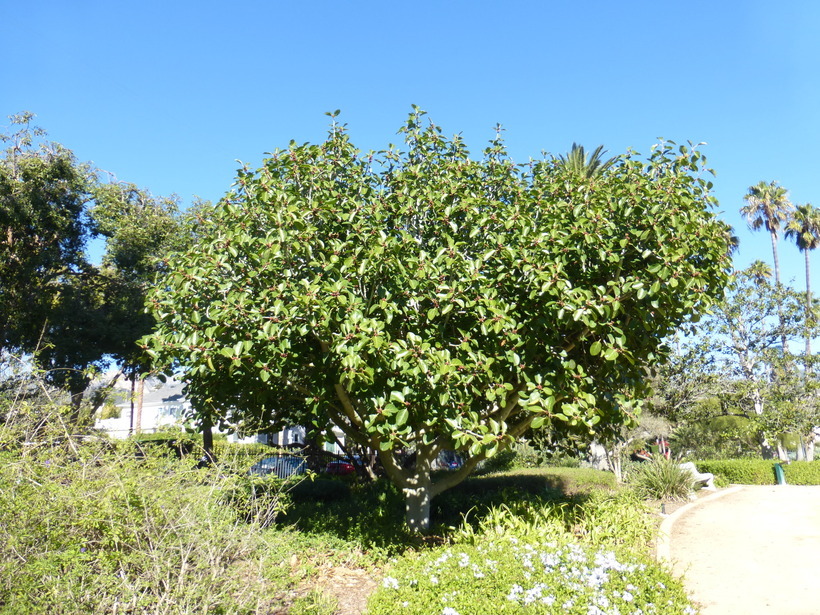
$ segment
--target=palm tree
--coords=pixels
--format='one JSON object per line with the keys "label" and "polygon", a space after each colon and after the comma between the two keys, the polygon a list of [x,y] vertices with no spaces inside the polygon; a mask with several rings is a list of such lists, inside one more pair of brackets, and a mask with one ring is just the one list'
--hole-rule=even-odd
{"label": "palm tree", "polygon": [[789,238],[793,238],[798,248],[804,253],[806,276],[806,355],[807,361],[811,355],[812,301],[810,278],[810,252],[820,246],[820,209],[808,204],[798,205],[786,226],[785,235]]}
{"label": "palm tree", "polygon": [[765,281],[771,278],[772,274],[772,269],[768,264],[761,260],[756,260],[750,264],[746,271],[758,286],[762,284]]}
{"label": "palm tree", "polygon": [[787,197],[788,191],[775,181],[768,183],[762,181],[750,187],[744,199],[748,203],[739,210],[747,219],[751,230],[757,230],[763,227],[770,233],[774,260],[775,283],[780,286],[780,270],[777,249],[777,242],[781,224],[787,220],[789,214],[793,208]]}
{"label": "palm tree", "polygon": [[603,155],[607,152],[603,149],[603,145],[599,145],[591,154],[587,155],[583,146],[573,143],[571,150],[566,156],[560,154],[557,160],[559,165],[566,170],[586,179],[591,179],[599,177],[618,160],[617,156],[604,160]]}

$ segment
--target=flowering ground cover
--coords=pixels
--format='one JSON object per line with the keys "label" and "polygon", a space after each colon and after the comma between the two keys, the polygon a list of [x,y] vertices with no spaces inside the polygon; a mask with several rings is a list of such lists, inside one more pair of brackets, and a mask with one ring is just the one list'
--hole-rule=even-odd
{"label": "flowering ground cover", "polygon": [[368,615],[482,615],[488,613],[564,614],[575,615],[689,615],[697,612],[688,600],[681,584],[657,564],[640,556],[627,556],[603,549],[584,546],[567,540],[545,542],[521,541],[514,536],[476,545],[458,545],[424,553],[412,558],[406,557],[396,562],[370,601]]}

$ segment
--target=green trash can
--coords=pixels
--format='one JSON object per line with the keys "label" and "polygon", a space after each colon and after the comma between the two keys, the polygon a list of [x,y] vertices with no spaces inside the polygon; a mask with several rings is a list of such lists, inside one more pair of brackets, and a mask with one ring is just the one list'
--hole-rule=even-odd
{"label": "green trash can", "polygon": [[776,481],[778,485],[787,485],[785,475],[782,464],[778,463],[774,465],[774,468],[776,477]]}

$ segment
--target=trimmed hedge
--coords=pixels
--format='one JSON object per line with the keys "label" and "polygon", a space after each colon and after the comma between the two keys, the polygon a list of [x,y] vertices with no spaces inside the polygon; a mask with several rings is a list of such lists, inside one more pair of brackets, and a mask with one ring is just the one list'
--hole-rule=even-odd
{"label": "trimmed hedge", "polygon": [[[734,484],[763,485],[777,485],[775,469],[776,460],[750,459],[737,459],[733,460],[705,460],[694,462],[700,472],[708,472],[715,475],[716,481],[719,485]],[[782,463],[783,468],[787,483],[795,485],[820,485],[820,461],[802,462]]]}
{"label": "trimmed hedge", "polygon": [[777,461],[758,459],[731,459],[729,460],[714,460],[696,461],[695,464],[699,472],[715,474],[716,483],[720,485],[733,484],[762,485],[771,485],[776,484],[774,465]]}
{"label": "trimmed hedge", "polygon": [[783,467],[787,483],[794,485],[820,485],[820,461],[809,462],[801,461],[782,465]]}

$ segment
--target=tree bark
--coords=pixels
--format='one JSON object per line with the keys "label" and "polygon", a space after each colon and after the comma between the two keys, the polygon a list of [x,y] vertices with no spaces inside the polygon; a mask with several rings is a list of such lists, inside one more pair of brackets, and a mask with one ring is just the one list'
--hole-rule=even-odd
{"label": "tree bark", "polygon": [[[781,289],[779,259],[777,249],[777,234],[773,230],[770,234],[771,238],[774,263],[775,282],[777,290]],[[782,351],[785,355],[787,351],[787,343],[784,329],[785,327],[785,320],[780,306],[778,306],[779,321],[781,328],[781,339]]]}
{"label": "tree bark", "polygon": [[806,281],[806,313],[805,317],[806,339],[805,353],[807,362],[806,367],[809,369],[811,357],[811,327],[812,301],[810,275],[810,249],[804,250],[805,259]]}
{"label": "tree bark", "polygon": [[142,411],[143,407],[144,389],[144,378],[140,377],[137,389],[135,428],[137,434],[141,434]]}
{"label": "tree bark", "polygon": [[430,459],[428,455],[419,453],[416,459],[416,466],[414,474],[409,477],[402,489],[405,496],[405,520],[407,525],[412,531],[420,533],[428,533],[430,525],[430,514],[432,495],[432,483],[430,473]]}

